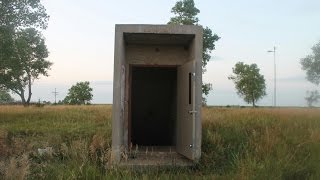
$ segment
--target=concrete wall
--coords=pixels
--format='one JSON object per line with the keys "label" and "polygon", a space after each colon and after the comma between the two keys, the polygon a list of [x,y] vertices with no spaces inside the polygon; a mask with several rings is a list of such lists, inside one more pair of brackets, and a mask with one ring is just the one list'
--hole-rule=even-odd
{"label": "concrete wall", "polygon": [[184,48],[184,46],[180,45],[173,45],[169,46],[163,45],[127,45],[126,48],[126,64],[135,64],[139,65],[143,64],[148,65],[180,65],[184,63],[189,60],[189,51]]}
{"label": "concrete wall", "polygon": [[130,65],[176,66],[181,65],[189,61],[196,61],[196,90],[197,94],[195,98],[195,107],[199,113],[195,114],[196,118],[194,126],[196,132],[195,136],[196,140],[195,149],[195,160],[200,159],[201,147],[201,122],[200,115],[201,109],[202,59],[202,28],[197,26],[163,25],[116,25],[115,41],[114,68],[114,77],[112,127],[112,161],[115,163],[119,162],[121,158],[121,153],[127,151],[129,142],[128,137],[128,130],[130,125],[128,121],[130,117],[130,91],[129,87],[130,83]]}
{"label": "concrete wall", "polygon": [[123,151],[123,140],[124,134],[123,135],[124,113],[124,100],[125,80],[124,82],[125,76],[125,52],[124,43],[123,32],[117,30],[116,26],[115,38],[114,61],[114,68],[113,91],[113,97],[112,120],[112,148],[111,159],[115,162],[119,162],[121,157],[121,151]]}

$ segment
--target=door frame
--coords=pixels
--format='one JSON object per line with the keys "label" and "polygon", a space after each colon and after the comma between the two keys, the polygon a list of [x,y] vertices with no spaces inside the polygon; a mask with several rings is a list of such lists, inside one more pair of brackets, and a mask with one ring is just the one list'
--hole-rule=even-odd
{"label": "door frame", "polygon": [[132,78],[133,72],[132,74],[133,68],[139,67],[150,68],[176,68],[177,71],[179,65],[158,65],[140,64],[129,64],[128,83],[128,124],[127,122],[128,126],[128,145],[129,151],[130,149],[132,144],[131,140],[132,132],[132,97]]}

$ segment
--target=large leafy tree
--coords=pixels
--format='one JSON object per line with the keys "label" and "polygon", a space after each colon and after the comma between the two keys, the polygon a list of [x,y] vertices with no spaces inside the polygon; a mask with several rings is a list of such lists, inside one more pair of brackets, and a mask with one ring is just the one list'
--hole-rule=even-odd
{"label": "large leafy tree", "polygon": [[[11,90],[20,96],[23,104],[27,106],[30,102],[32,94],[32,83],[42,75],[44,76],[48,76],[48,71],[52,63],[45,60],[48,56],[48,51],[43,38],[37,30],[33,28],[27,28],[29,29],[24,29],[14,34],[12,41],[11,47],[8,51],[12,52],[12,54],[1,60],[2,65],[0,73],[1,75],[0,80],[0,84],[6,88]],[[28,92],[26,97],[25,92]]]}
{"label": "large leafy tree", "polygon": [[235,84],[236,90],[237,88],[237,93],[243,98],[245,102],[250,103],[254,106],[255,106],[257,101],[266,95],[266,86],[264,76],[260,74],[260,70],[255,63],[250,65],[246,64],[242,62],[238,62],[233,69],[234,74],[229,76],[228,79],[232,80]]}
{"label": "large leafy tree", "polygon": [[[197,25],[201,26],[202,25],[198,24],[199,20],[197,16],[200,11],[200,10],[195,7],[195,4],[193,0],[183,0],[176,2],[176,3],[174,7],[173,7],[171,11],[175,16],[171,18],[168,24],[190,25]],[[203,57],[202,64],[203,72],[206,72],[206,66],[208,62],[211,58],[211,53],[215,48],[215,42],[219,40],[220,38],[216,33],[215,35],[209,27],[203,27]],[[212,90],[212,85],[209,83],[203,83],[202,86],[202,93],[206,96],[208,95],[210,90]],[[204,101],[205,103],[205,99],[204,97]]]}
{"label": "large leafy tree", "polygon": [[[46,29],[49,16],[48,16],[44,7],[39,0],[0,0],[0,85],[11,90],[20,96],[24,105],[28,105],[30,101],[32,93],[31,88],[32,82],[37,79],[42,75],[47,76],[47,72],[52,64],[44,59],[48,57],[48,51],[46,47],[44,39],[39,31],[42,29]],[[25,98],[25,92],[27,92],[27,97]]]}
{"label": "large leafy tree", "polygon": [[91,92],[92,92],[93,89],[90,87],[90,83],[87,81],[83,82],[79,82],[74,85],[69,89],[68,94],[63,101],[65,104],[69,104],[73,105],[78,104],[76,105],[85,104],[89,104],[92,99],[93,96]]}
{"label": "large leafy tree", "polygon": [[[312,49],[312,53],[304,58],[301,59],[300,62],[302,66],[302,70],[305,70],[306,72],[306,79],[312,83],[318,86],[320,83],[320,40],[318,43],[311,48]],[[307,97],[305,98],[307,102],[308,106],[313,106],[313,104],[318,102],[320,98],[319,93],[317,90],[312,90],[314,91],[307,91]]]}

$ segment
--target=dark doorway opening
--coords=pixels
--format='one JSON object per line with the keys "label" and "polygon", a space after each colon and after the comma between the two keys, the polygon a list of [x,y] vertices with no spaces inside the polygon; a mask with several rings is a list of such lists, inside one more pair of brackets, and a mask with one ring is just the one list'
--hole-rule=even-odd
{"label": "dark doorway opening", "polygon": [[137,67],[133,66],[131,70],[131,131],[129,134],[132,144],[132,145],[147,146],[174,146],[176,135],[175,135],[177,112],[177,67]]}

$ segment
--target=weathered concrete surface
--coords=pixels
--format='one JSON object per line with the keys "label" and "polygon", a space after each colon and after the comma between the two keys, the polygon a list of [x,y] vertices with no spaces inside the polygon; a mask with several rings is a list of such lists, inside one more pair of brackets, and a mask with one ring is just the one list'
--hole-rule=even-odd
{"label": "weathered concrete surface", "polygon": [[149,151],[143,150],[136,152],[133,153],[135,154],[129,154],[129,156],[127,159],[123,159],[119,166],[124,167],[135,167],[156,166],[192,166],[193,162],[185,157],[176,152],[174,149],[171,151],[152,151],[150,147]]}
{"label": "weathered concrete surface", "polygon": [[189,45],[192,40],[193,40],[195,36],[192,34],[167,34],[151,33],[145,34],[147,33],[124,33],[124,38],[127,44],[131,44],[148,45]]}
{"label": "weathered concrete surface", "polygon": [[130,106],[130,67],[135,65],[146,66],[174,66],[179,67],[190,61],[194,61],[194,80],[193,89],[194,95],[192,108],[187,111],[198,111],[192,114],[188,118],[194,119],[192,126],[192,136],[194,144],[192,146],[192,156],[188,157],[195,161],[199,160],[201,153],[201,98],[202,70],[202,27],[187,25],[182,26],[178,25],[116,25],[115,32],[114,76],[112,128],[112,158],[113,163],[119,163],[122,155],[128,152],[130,141],[128,137],[129,132]]}
{"label": "weathered concrete surface", "polygon": [[133,64],[142,65],[140,64],[151,65],[180,65],[188,61],[189,57],[189,53],[181,46],[177,46],[155,45],[147,45],[149,46],[141,45],[127,45],[126,48],[126,65]]}

